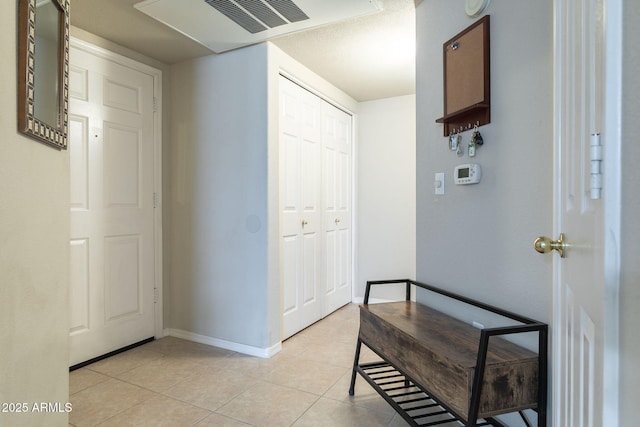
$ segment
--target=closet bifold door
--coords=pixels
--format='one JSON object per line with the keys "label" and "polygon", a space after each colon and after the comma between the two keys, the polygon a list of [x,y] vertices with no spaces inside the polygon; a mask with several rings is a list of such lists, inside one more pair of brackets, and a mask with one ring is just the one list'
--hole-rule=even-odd
{"label": "closet bifold door", "polygon": [[321,119],[322,100],[284,77],[280,77],[280,118],[279,122],[280,184],[281,258],[280,262],[281,274],[283,327],[281,339],[285,339],[322,318],[322,305],[319,288],[320,284],[321,256],[321,140],[322,136]]}
{"label": "closet bifold door", "polygon": [[280,76],[279,156],[280,194],[280,217],[281,233],[280,237],[282,306],[282,340],[287,338],[351,301],[351,230],[352,120],[351,116],[285,77]]}

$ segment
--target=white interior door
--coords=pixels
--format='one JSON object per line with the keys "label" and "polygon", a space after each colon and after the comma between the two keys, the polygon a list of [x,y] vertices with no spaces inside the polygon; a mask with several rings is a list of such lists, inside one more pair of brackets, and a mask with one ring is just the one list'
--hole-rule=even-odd
{"label": "white interior door", "polygon": [[321,119],[322,104],[320,99],[284,77],[280,77],[280,165],[281,187],[280,193],[281,225],[281,265],[283,301],[283,340],[322,318],[322,304],[319,286],[321,247],[321,199],[320,195],[321,163],[321,140],[322,136]]}
{"label": "white interior door", "polygon": [[352,297],[352,265],[351,198],[352,156],[352,119],[350,115],[327,102],[323,102],[323,119],[322,123],[323,133],[322,143],[323,151],[323,236],[324,258],[323,280],[324,304],[323,315],[327,315],[351,301]]}
{"label": "white interior door", "polygon": [[617,284],[615,276],[618,248],[615,220],[611,221],[617,210],[616,191],[612,186],[604,185],[601,199],[592,199],[590,189],[593,171],[590,158],[592,133],[600,133],[607,159],[603,174],[615,174],[615,146],[619,144],[613,132],[615,125],[605,107],[607,100],[620,95],[615,93],[615,76],[606,72],[607,56],[616,52],[608,52],[605,28],[622,24],[606,20],[605,9],[606,0],[555,1],[556,35],[555,71],[556,103],[555,138],[556,161],[555,170],[555,237],[564,232],[568,245],[565,258],[555,257],[553,347],[553,417],[555,426],[578,427],[617,426],[617,411],[608,412],[605,408],[617,399],[617,322],[610,322],[616,315]]}
{"label": "white interior door", "polygon": [[71,204],[70,365],[77,364],[155,335],[154,270],[154,78],[149,75],[77,48],[72,48],[70,54],[70,156]]}
{"label": "white interior door", "polygon": [[283,340],[351,301],[352,285],[351,191],[352,175],[352,117],[319,97],[281,75],[280,80],[280,207],[282,236],[281,247],[281,273],[283,300]]}

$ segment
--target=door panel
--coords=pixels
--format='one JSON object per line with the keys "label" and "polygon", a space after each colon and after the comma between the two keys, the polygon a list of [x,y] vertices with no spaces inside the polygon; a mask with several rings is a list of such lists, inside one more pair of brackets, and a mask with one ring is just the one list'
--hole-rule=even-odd
{"label": "door panel", "polygon": [[291,313],[298,309],[298,293],[297,284],[299,283],[298,274],[299,270],[298,265],[298,255],[300,251],[298,248],[299,240],[296,235],[291,236],[284,236],[282,246],[282,261],[283,259],[282,272],[283,300],[283,314],[285,318]]}
{"label": "door panel", "polygon": [[68,148],[70,157],[70,179],[71,183],[70,194],[70,202],[72,210],[87,210],[89,206],[89,153],[88,138],[89,134],[88,123],[88,117],[77,116],[73,114],[69,116],[69,139],[74,141],[74,144]]}
{"label": "door panel", "polygon": [[318,284],[317,275],[317,268],[318,252],[317,248],[318,244],[318,240],[317,233],[313,232],[311,233],[305,233],[303,236],[303,283],[302,287],[303,291],[302,298],[302,305],[307,306],[311,304],[318,303],[318,292],[317,288]]}
{"label": "door panel", "polygon": [[103,80],[104,90],[104,98],[103,105],[118,110],[141,114],[141,98],[143,95],[140,90],[140,87],[128,85],[126,82],[113,80],[107,77]]}
{"label": "door panel", "polygon": [[155,335],[155,294],[154,190],[154,113],[153,108],[154,76],[73,47],[70,54],[72,74],[70,81],[70,104],[71,246],[71,276],[70,365],[77,364]]}
{"label": "door panel", "polygon": [[351,213],[352,139],[352,117],[338,108],[325,102],[323,106],[323,149],[324,153],[323,178],[324,185],[323,190],[323,227],[325,254],[325,265],[324,286],[325,296],[324,315],[327,315],[351,301],[352,297],[352,288]]}
{"label": "door panel", "polygon": [[280,94],[280,125],[281,227],[282,231],[281,252],[282,256],[281,273],[283,300],[283,340],[320,319],[322,315],[322,303],[318,297],[318,280],[320,213],[319,185],[320,179],[319,155],[321,139],[320,118],[320,100],[287,79],[281,79]]}
{"label": "door panel", "polygon": [[143,172],[140,167],[140,158],[142,150],[141,140],[142,136],[139,128],[122,126],[114,123],[104,123],[104,163],[105,207],[124,207],[139,208],[141,202],[140,197]]}
{"label": "door panel", "polygon": [[[604,403],[613,393],[605,393],[606,351],[607,336],[613,332],[605,320],[610,301],[605,264],[608,234],[604,208],[611,205],[605,188],[602,199],[591,199],[592,166],[590,157],[592,134],[601,133],[603,138],[610,123],[605,120],[605,89],[609,83],[605,78],[605,0],[572,0],[564,2],[555,2],[556,39],[555,56],[556,119],[554,132],[556,157],[555,174],[555,226],[556,238],[561,232],[565,233],[568,246],[566,259],[554,258],[554,366],[553,389],[554,425],[572,427],[586,427],[617,424],[613,419],[604,419]],[[612,139],[603,141],[605,148],[618,143]]]}
{"label": "door panel", "polygon": [[142,283],[140,279],[141,269],[140,238],[137,234],[133,236],[124,236],[106,237],[104,241],[105,255],[105,318],[107,323],[129,316],[137,316],[143,313],[141,298],[143,294]]}
{"label": "door panel", "polygon": [[89,316],[89,299],[90,291],[88,287],[90,266],[89,265],[89,239],[72,239],[70,245],[70,261],[71,265],[70,278],[70,294],[73,298],[70,305],[70,331],[72,334],[87,331],[90,325]]}

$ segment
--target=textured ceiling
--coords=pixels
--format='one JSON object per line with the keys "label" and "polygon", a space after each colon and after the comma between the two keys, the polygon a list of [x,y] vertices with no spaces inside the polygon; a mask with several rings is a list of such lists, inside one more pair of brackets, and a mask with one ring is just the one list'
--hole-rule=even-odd
{"label": "textured ceiling", "polygon": [[[272,40],[276,45],[288,54],[359,101],[363,101],[415,93],[415,8],[413,0],[379,0],[385,10],[375,14],[282,37]],[[141,0],[73,0],[71,8],[71,24],[77,27],[165,63],[170,64],[197,57],[213,54],[209,49],[147,16],[132,6]]]}
{"label": "textured ceiling", "polygon": [[387,0],[383,2],[384,11],[346,22],[309,30],[293,35],[278,38],[272,41],[285,52],[359,101],[363,101],[415,93],[415,6],[412,0]]}

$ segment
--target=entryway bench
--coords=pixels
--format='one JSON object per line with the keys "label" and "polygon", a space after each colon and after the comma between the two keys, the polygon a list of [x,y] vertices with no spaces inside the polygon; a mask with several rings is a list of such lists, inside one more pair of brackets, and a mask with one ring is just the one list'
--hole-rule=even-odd
{"label": "entryway bench", "polygon": [[[548,325],[414,280],[399,280],[367,282],[364,303],[360,308],[360,327],[349,394],[354,395],[357,372],[412,426],[452,425],[477,426],[489,425],[504,426],[495,416],[517,411],[526,426],[532,425],[524,410],[531,409],[537,411],[537,427],[546,427],[547,387],[547,345]],[[411,301],[411,286],[449,298],[510,320],[510,325],[480,329],[426,305]],[[372,286],[403,283],[406,287],[406,301],[368,304]],[[499,336],[537,332],[538,352],[532,352]],[[361,344],[366,345],[383,360],[375,362],[360,363]]]}

